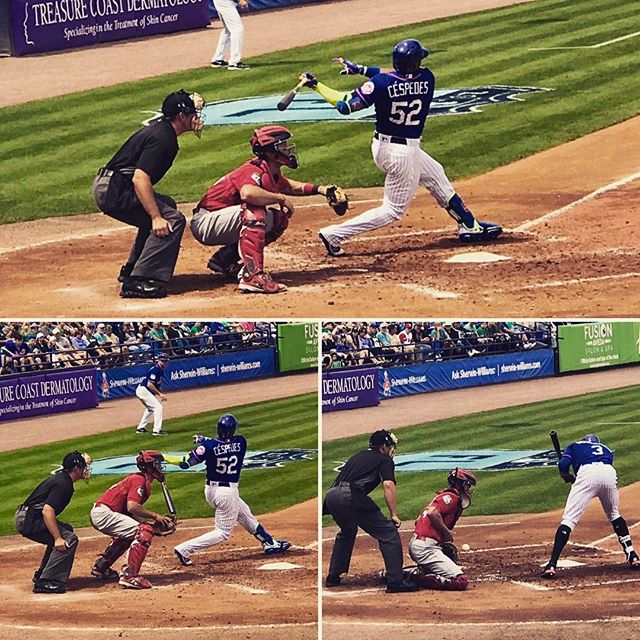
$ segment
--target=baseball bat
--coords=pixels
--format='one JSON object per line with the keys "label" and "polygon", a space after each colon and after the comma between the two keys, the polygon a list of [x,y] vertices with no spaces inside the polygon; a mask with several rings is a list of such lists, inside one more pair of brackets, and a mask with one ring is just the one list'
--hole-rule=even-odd
{"label": "baseball bat", "polygon": [[300,89],[304,86],[305,80],[302,80],[290,91],[278,102],[277,107],[278,111],[282,111],[286,110],[293,100]]}
{"label": "baseball bat", "polygon": [[176,516],[177,514],[176,508],[168,487],[164,481],[160,483],[162,489],[163,495],[167,508],[169,515]]}
{"label": "baseball bat", "polygon": [[558,434],[555,430],[549,431],[549,435],[555,451],[559,460],[562,455],[562,451],[560,446]]}

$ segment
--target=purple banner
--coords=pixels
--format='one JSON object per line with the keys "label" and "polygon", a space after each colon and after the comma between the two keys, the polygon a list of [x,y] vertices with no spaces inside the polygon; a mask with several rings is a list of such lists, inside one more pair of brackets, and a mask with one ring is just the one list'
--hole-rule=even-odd
{"label": "purple banner", "polygon": [[130,38],[166,33],[209,25],[207,0],[9,0],[12,4],[12,16],[15,56],[83,46]]}
{"label": "purple banner", "polygon": [[0,377],[0,422],[39,415],[78,410],[97,406],[96,368],[87,368],[43,373],[41,374]]}
{"label": "purple banner", "polygon": [[340,369],[322,374],[322,411],[324,412],[378,405],[380,401],[378,391],[378,368],[368,368],[342,371]]}

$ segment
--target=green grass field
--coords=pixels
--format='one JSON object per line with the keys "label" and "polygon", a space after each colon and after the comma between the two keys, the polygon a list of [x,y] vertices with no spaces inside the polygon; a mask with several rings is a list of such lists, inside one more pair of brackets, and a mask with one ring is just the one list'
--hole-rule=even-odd
{"label": "green grass field", "polygon": [[[483,172],[638,115],[640,100],[640,38],[631,38],[594,49],[531,51],[531,47],[593,45],[637,32],[638,3],[625,0],[540,0],[534,3],[402,27],[253,58],[251,72],[234,74],[203,68],[1,109],[0,122],[4,134],[0,168],[0,223],[95,211],[90,188],[97,169],[108,161],[123,141],[140,126],[148,111],[158,108],[165,94],[180,87],[201,92],[209,102],[241,97],[284,93],[294,85],[299,73],[308,69],[337,89],[353,89],[361,78],[340,77],[330,58],[338,53],[367,64],[389,66],[391,50],[396,42],[408,36],[419,38],[433,51],[427,63],[434,71],[439,89],[498,84],[545,87],[554,91],[529,95],[521,102],[483,107],[482,113],[428,119],[422,146],[444,164],[451,179]],[[295,174],[298,179],[340,183],[348,187],[380,185],[383,177],[371,160],[369,148],[374,123],[329,122],[291,125],[303,165]],[[197,201],[212,182],[249,156],[250,126],[208,127],[200,141],[190,134],[180,137],[181,151],[173,168],[157,188],[180,202]]]}
{"label": "green grass field", "polygon": [[[72,439],[0,454],[0,467],[4,470],[0,491],[0,535],[15,533],[13,515],[17,507],[62,459],[67,452],[77,449],[89,452],[94,459],[136,453],[141,447],[166,451],[189,451],[192,446],[191,436],[196,433],[214,435],[216,422],[222,413],[231,412],[237,417],[241,426],[238,432],[247,438],[250,451],[289,448],[317,449],[317,394],[305,395],[251,404],[165,421],[164,427],[170,434],[161,439],[133,434],[133,427],[78,439]],[[275,469],[244,470],[241,479],[241,495],[256,515],[276,511],[317,496],[317,458],[306,461],[292,462]],[[171,473],[166,477],[180,518],[208,517],[213,514],[203,497],[204,473]],[[93,476],[88,485],[81,481],[76,483],[74,497],[60,518],[76,526],[90,526],[88,515],[92,504],[103,491],[124,476]],[[147,504],[154,510],[166,512],[159,485],[155,484],[153,494]]]}
{"label": "green grass field", "polygon": [[[640,422],[640,385],[620,389],[536,403],[421,424],[394,430],[399,439],[399,454],[410,452],[485,449],[510,450],[533,449],[552,449],[548,431],[553,428],[559,433],[561,445],[565,446],[590,432],[597,433],[605,444],[615,451],[614,464],[618,472],[619,487],[640,481],[640,468],[637,462],[637,427]],[[477,472],[478,481],[471,507],[464,514],[475,515],[543,512],[564,506],[568,490],[554,466],[535,469]],[[399,514],[402,519],[414,520],[423,506],[431,500],[435,491],[446,486],[446,470],[418,473],[397,473]],[[323,488],[325,492],[336,477],[335,468],[355,452],[367,446],[368,435],[323,443]],[[384,506],[382,492],[378,488],[372,495],[379,505]],[[324,524],[332,523],[331,518],[325,518]]]}

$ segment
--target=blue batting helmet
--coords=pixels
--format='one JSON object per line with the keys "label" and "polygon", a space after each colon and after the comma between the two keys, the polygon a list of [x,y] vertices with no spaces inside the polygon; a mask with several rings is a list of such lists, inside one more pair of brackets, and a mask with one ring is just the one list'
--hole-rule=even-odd
{"label": "blue batting helmet", "polygon": [[234,436],[238,423],[235,417],[231,414],[224,414],[219,420],[217,424],[217,431],[219,438],[225,441],[230,441]]}
{"label": "blue batting helmet", "polygon": [[429,51],[417,40],[413,39],[405,39],[397,44],[393,50],[392,57],[394,69],[403,75],[416,73],[420,67],[421,61],[429,55]]}
{"label": "blue batting helmet", "polygon": [[597,435],[593,434],[588,434],[582,438],[582,440],[588,442],[596,444],[600,444],[600,439]]}

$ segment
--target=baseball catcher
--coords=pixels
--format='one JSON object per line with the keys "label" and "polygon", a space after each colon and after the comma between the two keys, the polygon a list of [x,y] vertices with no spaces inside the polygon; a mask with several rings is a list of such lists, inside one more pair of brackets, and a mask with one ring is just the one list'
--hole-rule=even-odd
{"label": "baseball catcher", "polygon": [[[110,488],[97,499],[90,513],[91,523],[97,530],[112,537],[112,541],[96,561],[91,571],[92,576],[101,579],[119,579],[119,584],[125,588],[136,589],[147,589],[152,587],[150,581],[139,575],[140,569],[155,535],[168,535],[174,532],[176,527],[175,517],[162,515],[148,510],[142,506],[150,498],[152,481],[164,482],[163,454],[153,450],[140,451],[136,459],[138,472],[128,476]],[[122,556],[128,550],[126,563],[119,574],[111,568],[114,562]]]}
{"label": "baseball catcher", "polygon": [[585,510],[593,498],[597,497],[607,518],[610,522],[623,550],[630,569],[635,570],[640,569],[640,559],[633,546],[627,523],[619,512],[619,495],[617,485],[617,474],[613,464],[613,452],[601,442],[596,434],[588,434],[580,440],[571,444],[564,449],[558,463],[558,469],[561,477],[571,485],[561,522],[556,532],[551,556],[542,574],[542,578],[551,579],[556,578],[556,569],[557,563],[573,529],[577,526]]}
{"label": "baseball catcher", "polygon": [[459,565],[457,548],[453,543],[453,528],[464,510],[470,505],[472,492],[476,484],[476,478],[473,473],[457,466],[448,475],[448,488],[438,492],[430,503],[424,508],[416,521],[414,533],[409,545],[409,555],[417,563],[417,568],[411,572],[413,579],[423,588],[440,590],[463,591],[467,589],[468,579]]}
{"label": "baseball catcher", "polygon": [[256,129],[250,141],[254,157],[218,180],[213,184],[195,208],[190,229],[197,241],[207,246],[224,245],[211,256],[207,266],[212,272],[240,282],[238,287],[241,292],[273,294],[285,291],[287,286],[274,280],[264,266],[264,247],[282,237],[295,210],[290,196],[324,195],[338,216],[344,215],[348,207],[348,197],[338,186],[299,182],[282,175],[282,168],[297,169],[299,165],[298,156],[291,132],[284,127],[273,125]]}

